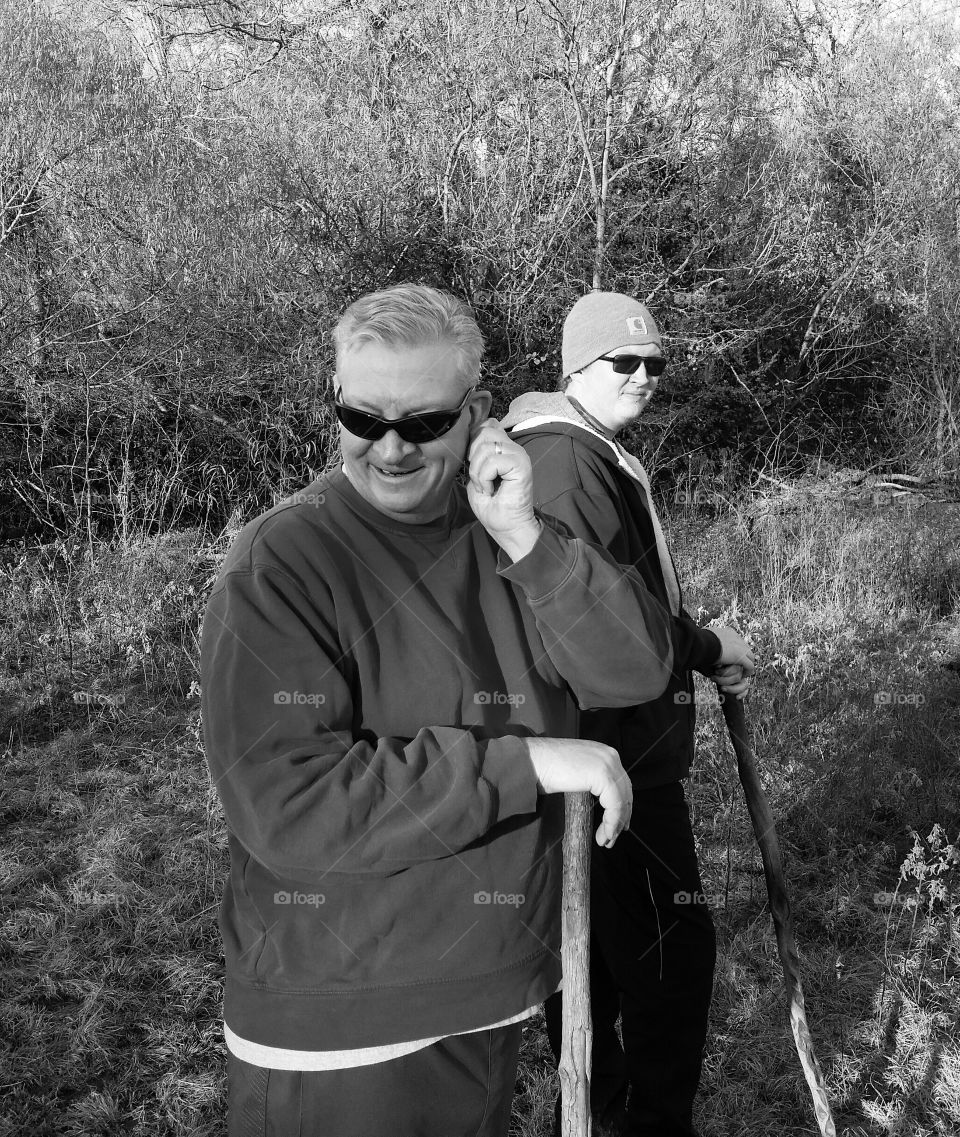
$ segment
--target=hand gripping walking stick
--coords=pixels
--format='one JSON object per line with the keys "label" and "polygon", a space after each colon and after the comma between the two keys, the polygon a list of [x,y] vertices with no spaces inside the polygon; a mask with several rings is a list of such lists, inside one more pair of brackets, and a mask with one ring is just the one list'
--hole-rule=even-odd
{"label": "hand gripping walking stick", "polygon": [[793,1037],[810,1092],[821,1137],[836,1137],[836,1131],[822,1074],[815,1053],[807,1021],[790,903],[786,888],[780,849],[771,808],[762,788],[750,740],[742,700],[721,693],[722,709],[736,757],[739,775],[745,794],[749,813],[760,850],[779,955],[784,973]]}
{"label": "hand gripping walking stick", "polygon": [[563,844],[562,919],[562,1045],[559,1072],[561,1087],[561,1137],[589,1137],[591,1129],[590,1102],[590,1066],[592,1043],[589,972],[590,924],[590,861],[592,849],[593,799],[589,793],[567,793],[565,797],[565,826]]}

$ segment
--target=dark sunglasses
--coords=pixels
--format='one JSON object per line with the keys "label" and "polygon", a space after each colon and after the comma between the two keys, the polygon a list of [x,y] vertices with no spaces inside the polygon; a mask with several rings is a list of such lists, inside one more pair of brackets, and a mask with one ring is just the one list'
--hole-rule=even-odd
{"label": "dark sunglasses", "polygon": [[642,363],[645,367],[646,373],[652,377],[658,377],[663,374],[667,364],[666,358],[662,356],[640,356],[628,354],[616,356],[601,356],[597,358],[612,363],[614,372],[618,374],[634,374],[639,368]]}
{"label": "dark sunglasses", "polygon": [[448,432],[456,425],[468,400],[478,386],[474,385],[469,389],[460,405],[456,409],[426,412],[391,420],[380,417],[349,406],[340,401],[341,388],[336,388],[334,406],[337,419],[349,433],[370,441],[378,440],[391,430],[395,430],[404,441],[417,444],[435,440]]}

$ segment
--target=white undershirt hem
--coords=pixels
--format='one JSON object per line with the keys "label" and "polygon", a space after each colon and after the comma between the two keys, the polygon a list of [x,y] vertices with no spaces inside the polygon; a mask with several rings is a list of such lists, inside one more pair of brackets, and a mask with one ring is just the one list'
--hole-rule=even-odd
{"label": "white undershirt hem", "polygon": [[[310,1072],[360,1067],[392,1060],[415,1052],[439,1041],[448,1035],[378,1046],[334,1051],[319,1051],[297,1050],[267,1046],[241,1038],[224,1023],[224,1034],[227,1047],[234,1056],[252,1065],[281,1070]],[[539,1003],[505,1020],[456,1034],[467,1034],[512,1025],[532,1017],[539,1008]]]}

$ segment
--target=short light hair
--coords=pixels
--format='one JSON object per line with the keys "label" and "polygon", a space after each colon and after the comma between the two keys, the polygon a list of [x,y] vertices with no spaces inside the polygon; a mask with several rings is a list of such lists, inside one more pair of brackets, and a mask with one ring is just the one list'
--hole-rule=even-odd
{"label": "short light hair", "polygon": [[343,356],[373,341],[390,346],[418,346],[432,343],[447,342],[458,352],[461,377],[469,384],[477,383],[485,344],[472,310],[466,303],[447,292],[424,285],[400,284],[361,297],[349,306],[338,321],[333,333],[338,368]]}

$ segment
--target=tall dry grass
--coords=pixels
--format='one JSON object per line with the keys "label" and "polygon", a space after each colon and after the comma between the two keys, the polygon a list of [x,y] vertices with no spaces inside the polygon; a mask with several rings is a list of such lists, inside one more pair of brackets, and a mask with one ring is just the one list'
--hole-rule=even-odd
{"label": "tall dry grass", "polygon": [[[227,864],[222,813],[207,776],[199,732],[198,637],[204,597],[224,548],[194,531],[94,547],[59,542],[29,553],[7,550],[0,571],[0,723],[3,751],[2,942],[0,1135],[222,1134],[224,1057],[220,1018],[222,963],[215,913]],[[955,1136],[960,1130],[958,945],[960,674],[949,666],[960,658],[960,516],[946,509],[853,508],[829,499],[791,510],[789,500],[763,509],[742,500],[705,509],[668,505],[665,513],[691,609],[738,620],[762,659],[748,711],[786,856],[813,1032],[842,1133]],[[702,1137],[813,1133],[812,1117],[789,1034],[761,870],[712,687],[702,681],[696,764],[689,791],[720,947],[708,1050],[697,1114]],[[555,1084],[541,1025],[536,1019],[525,1032],[514,1114],[516,1135],[548,1133]]]}

